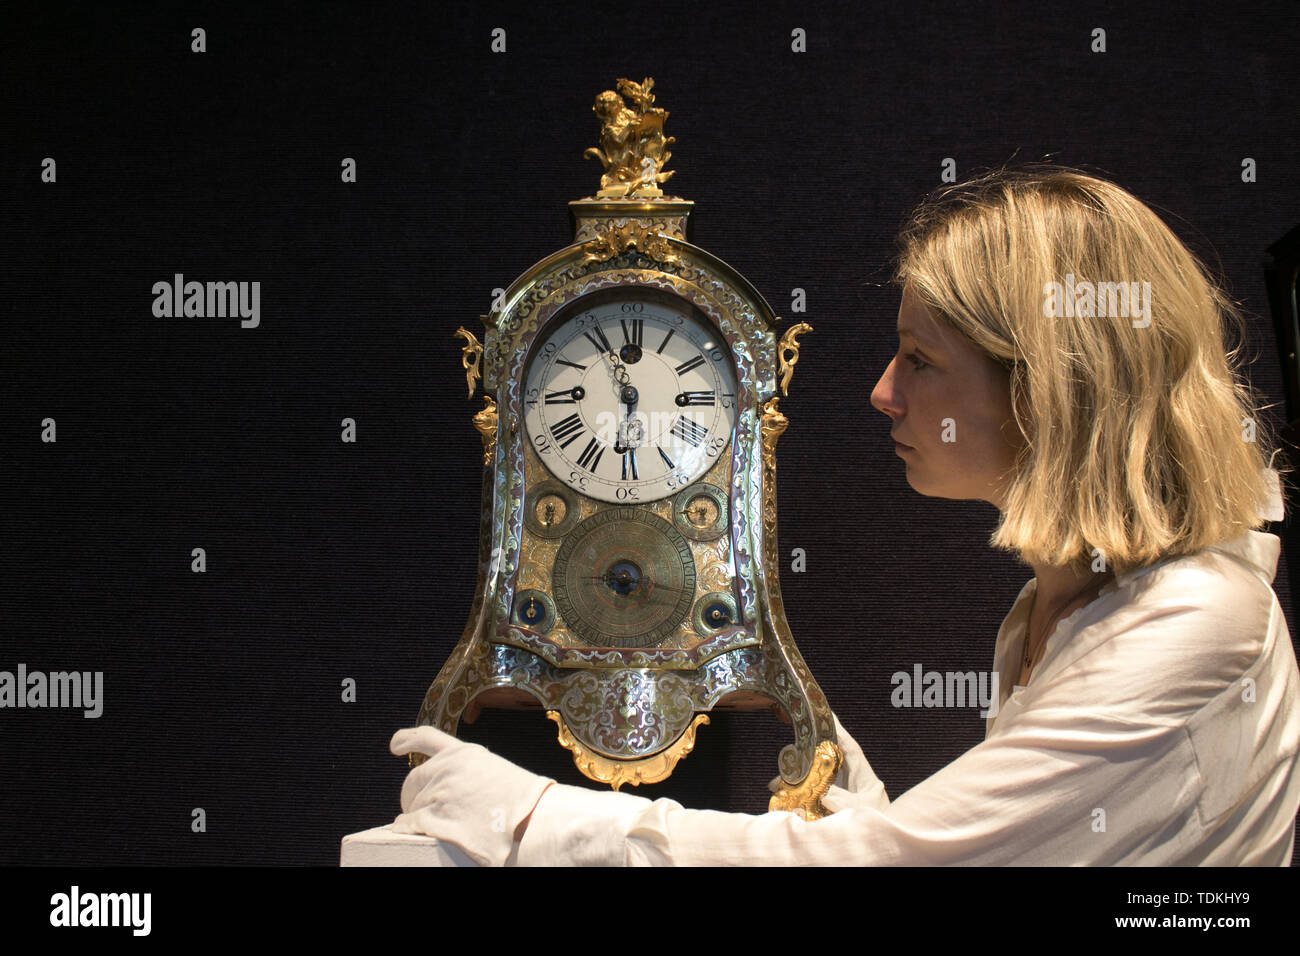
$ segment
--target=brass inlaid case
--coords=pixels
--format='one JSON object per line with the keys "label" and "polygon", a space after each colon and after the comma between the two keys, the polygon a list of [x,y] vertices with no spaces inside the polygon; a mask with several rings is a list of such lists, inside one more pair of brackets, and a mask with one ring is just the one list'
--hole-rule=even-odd
{"label": "brass inlaid case", "polygon": [[[691,203],[661,195],[665,112],[651,107],[650,79],[621,88],[641,97],[619,114],[609,91],[598,101],[601,120],[624,125],[602,131],[604,183],[600,197],[573,202],[577,239],[515,279],[488,317],[482,345],[466,331],[462,362],[471,386],[480,373],[491,415],[475,416],[485,452],[478,586],[466,630],[426,695],[418,720],[451,732],[482,705],[519,706],[532,698],[552,716],[583,774],[615,786],[663,779],[694,745],[696,729],[715,706],[777,707],[789,716],[795,740],[779,754],[779,771],[787,790],[772,800],[814,818],[839,761],[830,709],[789,634],[777,576],[775,445],[787,422],[776,406],[798,359],[800,322],[777,344],[777,318],[754,287],[728,265],[685,239]],[[635,181],[636,162],[619,145],[642,107],[657,138],[652,181]],[[561,357],[543,388],[531,387],[530,373]],[[613,408],[617,432],[596,425],[598,407]],[[708,431],[724,420],[735,424],[725,437]],[[687,376],[713,370],[705,386]]]}

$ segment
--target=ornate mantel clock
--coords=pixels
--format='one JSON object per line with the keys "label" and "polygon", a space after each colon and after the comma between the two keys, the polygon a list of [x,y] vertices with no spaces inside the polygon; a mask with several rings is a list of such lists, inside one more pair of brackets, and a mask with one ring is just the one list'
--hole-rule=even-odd
{"label": "ornate mantel clock", "polygon": [[691,202],[662,195],[670,144],[648,79],[599,94],[594,109],[602,124],[600,148],[586,150],[606,168],[597,196],[569,203],[577,225],[575,241],[516,278],[485,322],[485,341],[460,328],[471,398],[481,375],[486,405],[473,419],[483,439],[485,465],[477,592],[463,637],[429,689],[418,719],[453,733],[463,713],[471,721],[482,706],[543,706],[584,775],[615,786],[663,780],[693,747],[696,731],[714,707],[773,707],[789,716],[795,739],[778,757],[783,790],[772,799],[772,809],[799,809],[812,818],[841,762],[830,710],[788,632],[777,575],[775,444],[788,423],[777,407],[798,358],[797,336],[811,327],[799,322],[776,341],[776,318],[754,286],[720,260],[685,240]]}

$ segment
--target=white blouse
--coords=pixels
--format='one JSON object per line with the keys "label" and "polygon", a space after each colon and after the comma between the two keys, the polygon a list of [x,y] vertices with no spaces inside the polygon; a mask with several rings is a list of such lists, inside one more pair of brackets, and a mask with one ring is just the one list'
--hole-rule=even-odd
{"label": "white blouse", "polygon": [[812,823],[786,811],[752,815],[686,809],[674,801],[555,784],[543,795],[509,861],[521,865],[585,864],[812,865],[952,864],[975,865],[1289,865],[1293,847],[1295,818],[1300,804],[1300,675],[1286,622],[1272,586],[1281,545],[1276,535],[1252,531],[1231,542],[1122,575],[1104,587],[1099,597],[1057,624],[1027,687],[1014,687],[1035,580],[1027,582],[998,632],[995,660],[1002,700],[982,743],[891,802],[860,748],[835,722],[846,765],[824,802],[837,813]]}

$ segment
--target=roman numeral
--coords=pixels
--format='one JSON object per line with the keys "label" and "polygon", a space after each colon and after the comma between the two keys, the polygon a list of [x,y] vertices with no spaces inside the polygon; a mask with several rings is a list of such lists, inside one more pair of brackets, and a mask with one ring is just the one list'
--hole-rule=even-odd
{"label": "roman numeral", "polygon": [[545,397],[545,404],[571,404],[576,402],[571,389],[562,391],[547,393]]}
{"label": "roman numeral", "polygon": [[716,396],[714,391],[687,391],[683,393],[685,406],[711,406],[716,404]]}
{"label": "roman numeral", "polygon": [[677,374],[681,375],[703,364],[705,360],[703,356],[696,356],[695,358],[683,363],[676,367]]}
{"label": "roman numeral", "polygon": [[675,464],[668,455],[664,452],[662,448],[657,448],[658,453],[661,458],[666,464],[670,470],[675,468]]}
{"label": "roman numeral", "polygon": [[590,472],[594,473],[604,450],[604,446],[599,444],[599,440],[593,437],[589,442],[578,459],[578,466],[587,468]]}
{"label": "roman numeral", "polygon": [[622,319],[621,322],[625,344],[635,345],[639,347],[642,345],[644,320],[640,319]]}
{"label": "roman numeral", "polygon": [[657,350],[656,349],[657,354],[661,354],[676,330],[669,329],[661,344]]}
{"label": "roman numeral", "polygon": [[555,364],[565,365],[576,369],[580,371],[586,371],[586,366],[562,359],[556,359]]}
{"label": "roman numeral", "polygon": [[551,433],[554,439],[560,443],[559,447],[563,448],[575,440],[585,428],[578,413],[574,413],[551,426]]}
{"label": "roman numeral", "polygon": [[698,446],[708,434],[707,428],[691,420],[684,418],[679,418],[670,432],[693,446]]}
{"label": "roman numeral", "polygon": [[585,337],[595,346],[598,352],[602,354],[610,352],[612,349],[602,330],[598,326],[593,326],[592,331],[584,333]]}
{"label": "roman numeral", "polygon": [[629,450],[623,455],[622,462],[622,480],[627,481],[630,473],[631,480],[639,480],[637,469],[636,455],[635,450]]}

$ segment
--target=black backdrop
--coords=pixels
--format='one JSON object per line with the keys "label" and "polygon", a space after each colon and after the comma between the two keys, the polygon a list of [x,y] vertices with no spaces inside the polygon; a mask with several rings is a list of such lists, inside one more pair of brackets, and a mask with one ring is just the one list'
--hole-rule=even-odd
{"label": "black backdrop", "polygon": [[[594,192],[599,168],[580,153],[598,140],[591,100],[618,77],[654,76],[675,144],[671,192],[696,201],[693,239],[746,274],[788,322],[792,288],[806,289],[809,334],[785,410],[792,424],[779,446],[782,550],[805,549],[807,572],[781,574],[791,630],[831,702],[896,797],[984,737],[974,710],[902,710],[889,705],[894,670],[988,670],[997,629],[1029,570],[985,545],[997,512],[986,504],[921,498],[910,490],[868,393],[893,352],[897,295],[886,283],[894,232],[953,157],[960,178],[989,165],[1046,158],[1105,174],[1157,208],[1192,247],[1220,268],[1250,318],[1251,381],[1272,401],[1281,400],[1280,376],[1260,271],[1261,253],[1298,218],[1296,5],[1136,11],[1125,4],[827,4],[579,6],[222,4],[126,11],[52,4],[8,10],[0,47],[4,326],[3,426],[5,493],[0,670],[103,670],[104,715],[91,721],[76,710],[0,710],[0,861],[26,863],[335,863],[341,836],[392,819],[405,764],[386,752],[390,733],[412,722],[425,690],[460,633],[472,597],[480,450],[452,332],[487,310],[493,290],[572,238],[566,202]],[[761,812],[787,730],[766,713],[718,718],[668,783],[638,791],[705,807]],[[179,272],[198,280],[261,282],[261,326],[245,330],[235,319],[155,318],[151,286]],[[542,716],[488,711],[465,735],[568,783],[581,781]],[[1284,567],[1274,584],[1295,630]],[[340,442],[342,418],[356,419],[357,443]],[[357,160],[358,182],[339,181],[344,157]],[[207,573],[190,572],[194,547],[206,549]],[[192,28],[206,30],[207,52],[190,52]],[[57,421],[57,443],[39,440],[44,418]],[[57,182],[40,181],[44,158],[57,160]],[[506,30],[506,53],[490,51],[493,28]],[[807,52],[791,51],[793,29],[806,30]],[[1106,30],[1106,53],[1090,52],[1096,27]],[[1258,181],[1241,181],[1245,157],[1256,160]],[[191,831],[193,809],[205,810],[207,832]],[[340,699],[344,679],[356,680],[356,702]]]}

